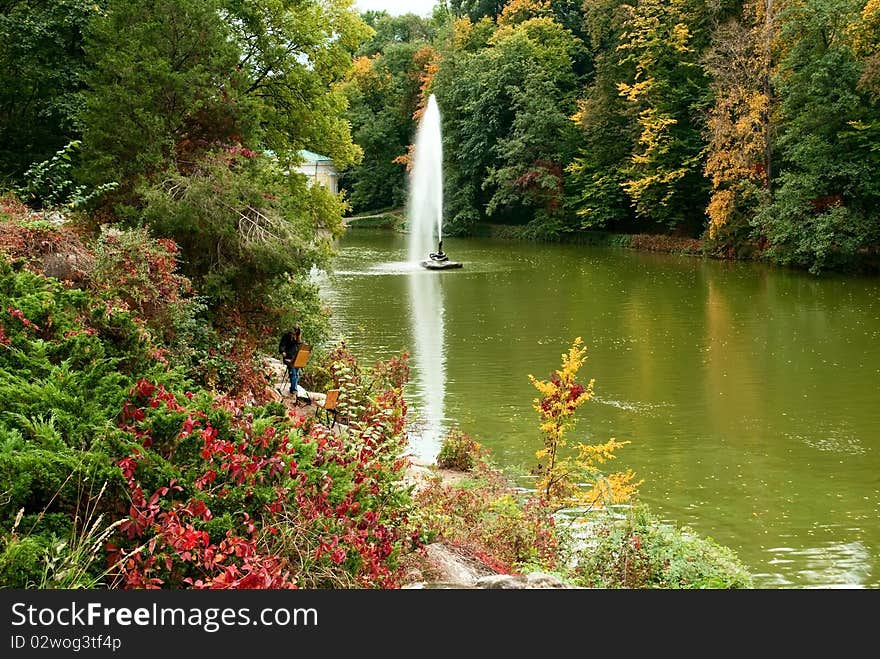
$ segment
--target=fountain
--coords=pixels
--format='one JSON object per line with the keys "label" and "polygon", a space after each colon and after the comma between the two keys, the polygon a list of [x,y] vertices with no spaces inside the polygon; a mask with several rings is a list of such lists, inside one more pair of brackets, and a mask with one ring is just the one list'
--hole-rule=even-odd
{"label": "fountain", "polygon": [[[414,152],[414,160],[410,175],[410,188],[408,208],[409,254],[410,261],[418,261],[422,267],[433,270],[441,270],[461,268],[463,263],[451,261],[443,251],[442,228],[443,204],[443,192],[441,118],[435,96],[432,94],[417,129]],[[429,253],[435,226],[438,243],[438,252]],[[427,252],[429,258],[421,259]]]}

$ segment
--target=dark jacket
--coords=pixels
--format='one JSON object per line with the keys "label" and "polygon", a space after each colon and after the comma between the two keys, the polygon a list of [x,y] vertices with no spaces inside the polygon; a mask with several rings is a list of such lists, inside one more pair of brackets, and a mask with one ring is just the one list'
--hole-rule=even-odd
{"label": "dark jacket", "polygon": [[282,355],[282,360],[291,360],[290,366],[292,366],[292,362],[300,348],[301,342],[296,341],[292,332],[286,332],[282,337],[279,344],[279,351]]}

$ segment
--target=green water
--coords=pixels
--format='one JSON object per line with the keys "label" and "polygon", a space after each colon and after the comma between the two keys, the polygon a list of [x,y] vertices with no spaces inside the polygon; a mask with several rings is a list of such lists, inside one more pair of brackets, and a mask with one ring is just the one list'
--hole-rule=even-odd
{"label": "green water", "polygon": [[479,440],[502,466],[527,472],[541,443],[528,373],[545,380],[575,337],[582,336],[589,352],[582,376],[596,379],[594,400],[581,408],[574,438],[584,441],[629,440],[614,467],[633,468],[644,481],[640,496],[660,516],[733,548],[750,568],[759,587],[880,587],[880,360],[876,350],[880,333],[880,280],[840,277],[817,279],[806,274],[761,266],[602,248],[446,239],[444,249],[463,269],[434,273],[406,264],[405,236],[384,231],[352,230],[343,239],[333,273],[323,280],[325,294],[335,311],[334,328],[362,359],[375,360],[409,349],[413,376],[408,393],[412,416],[420,418],[410,433],[413,454],[433,458],[443,431],[455,424]]}

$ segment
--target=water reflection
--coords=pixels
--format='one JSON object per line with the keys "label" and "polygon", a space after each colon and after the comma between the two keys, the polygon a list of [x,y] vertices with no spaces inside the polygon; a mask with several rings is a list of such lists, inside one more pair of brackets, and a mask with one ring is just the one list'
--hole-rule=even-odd
{"label": "water reflection", "polygon": [[411,379],[421,400],[418,407],[411,406],[411,414],[415,418],[410,430],[410,446],[412,454],[420,459],[431,462],[436,458],[442,440],[446,383],[446,366],[444,320],[445,311],[441,284],[442,274],[418,269],[408,275],[408,286],[410,305],[410,321],[413,340],[413,359]]}
{"label": "water reflection", "polygon": [[762,587],[880,587],[880,398],[876,347],[880,334],[880,284],[876,279],[834,278],[815,280],[808,275],[744,264],[696,260],[620,250],[450,239],[448,247],[468,268],[454,273],[430,273],[407,262],[405,237],[383,231],[348,234],[329,286],[336,331],[350,338],[350,347],[366,362],[388,358],[405,349],[411,351],[412,380],[406,392],[410,416],[422,420],[411,432],[413,451],[429,459],[436,452],[444,429],[456,425],[487,447],[500,465],[519,471],[531,468],[540,439],[528,374],[546,378],[575,335],[585,337],[589,358],[581,375],[596,379],[596,403],[582,408],[576,441],[631,440],[619,462],[646,480],[639,495],[661,518],[689,526],[738,552]]}
{"label": "water reflection", "polygon": [[[765,563],[774,571],[753,576],[766,586],[784,588],[796,586],[800,583],[814,584],[813,587],[826,588],[865,588],[864,584],[871,582],[871,553],[861,541],[845,543],[828,543],[819,546],[802,548],[776,547],[767,550],[770,557]],[[786,574],[786,569],[795,571],[796,579]]]}

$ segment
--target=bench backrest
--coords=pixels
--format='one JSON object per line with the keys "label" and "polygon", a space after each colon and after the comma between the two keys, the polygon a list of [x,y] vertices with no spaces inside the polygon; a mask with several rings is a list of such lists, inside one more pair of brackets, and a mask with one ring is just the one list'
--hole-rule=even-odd
{"label": "bench backrest", "polygon": [[337,405],[338,398],[340,391],[339,389],[331,389],[327,391],[325,400],[322,406],[325,410],[335,410]]}

